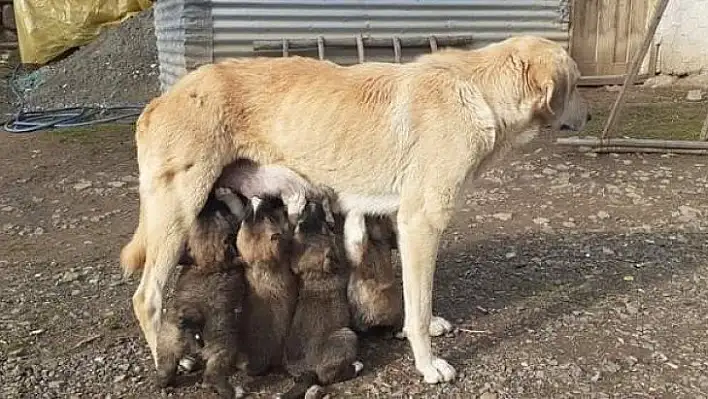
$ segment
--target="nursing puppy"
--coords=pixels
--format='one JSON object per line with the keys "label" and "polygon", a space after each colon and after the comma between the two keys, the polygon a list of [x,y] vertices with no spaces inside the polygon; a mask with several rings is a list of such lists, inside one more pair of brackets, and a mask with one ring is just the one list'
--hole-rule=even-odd
{"label": "nursing puppy", "polygon": [[189,234],[186,253],[183,259],[185,263],[176,283],[174,297],[168,303],[158,339],[157,353],[160,366],[158,370],[158,386],[165,387],[172,384],[176,376],[178,364],[185,355],[197,355],[205,364],[203,375],[204,383],[214,388],[221,397],[233,398],[236,392],[228,380],[239,361],[239,339],[242,308],[245,289],[243,264],[236,258],[235,241],[238,223],[228,206],[211,195]]}
{"label": "nursing puppy", "polygon": [[246,370],[249,375],[261,375],[271,368],[282,364],[283,343],[289,327],[297,298],[297,282],[291,270],[292,229],[281,200],[267,196],[265,199],[252,201],[246,216],[242,222],[237,239],[237,248],[242,259],[245,263],[245,273],[247,287],[243,317],[244,323],[243,332],[241,341],[247,358]]}
{"label": "nursing puppy", "polygon": [[403,328],[403,295],[400,282],[395,279],[392,250],[396,247],[396,236],[391,217],[367,217],[365,221],[366,225],[361,258],[357,263],[352,263],[348,286],[348,296],[352,317],[352,328],[358,332],[366,332],[373,328],[382,327],[392,327],[396,333]]}
{"label": "nursing puppy", "polygon": [[174,86],[148,104],[136,123],[137,158],[140,172],[140,216],[133,236],[120,255],[124,270],[143,270],[142,279],[133,296],[134,312],[155,361],[157,329],[161,323],[162,289],[177,264],[182,243],[223,169],[237,159],[247,159],[259,165],[277,165],[288,168],[315,185],[332,187],[342,211],[347,215],[396,215],[402,270],[406,332],[417,369],[428,384],[453,380],[456,369],[433,352],[430,337],[434,274],[440,238],[455,211],[457,198],[466,181],[502,159],[509,148],[527,143],[542,126],[581,131],[589,118],[588,106],[576,87],[581,75],[576,63],[560,44],[537,36],[518,36],[472,50],[447,49],[417,57],[413,62],[398,64],[369,62],[347,67],[305,57],[261,57],[234,59],[202,66],[181,78]]}
{"label": "nursing puppy", "polygon": [[295,249],[298,257],[293,264],[293,269],[298,279],[298,300],[286,341],[284,358],[287,370],[294,377],[295,385],[281,397],[291,399],[304,397],[306,393],[320,385],[326,385],[354,378],[364,366],[356,361],[357,347],[357,335],[348,327],[350,323],[350,315],[346,292],[349,271],[340,237],[333,233],[326,221],[326,212],[320,203],[309,202],[303,212],[295,230]]}

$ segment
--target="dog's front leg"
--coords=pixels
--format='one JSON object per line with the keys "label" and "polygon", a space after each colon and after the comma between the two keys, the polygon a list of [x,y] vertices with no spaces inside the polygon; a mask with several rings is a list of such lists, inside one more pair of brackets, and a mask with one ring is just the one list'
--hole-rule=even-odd
{"label": "dog's front leg", "polygon": [[433,355],[431,345],[430,326],[432,318],[432,298],[434,273],[439,241],[452,212],[447,205],[433,206],[427,201],[414,200],[410,203],[402,202],[397,218],[397,224],[399,236],[399,250],[401,255],[404,296],[404,331],[411,345],[417,370],[423,375],[425,382],[432,384],[454,380],[456,370],[443,359]]}

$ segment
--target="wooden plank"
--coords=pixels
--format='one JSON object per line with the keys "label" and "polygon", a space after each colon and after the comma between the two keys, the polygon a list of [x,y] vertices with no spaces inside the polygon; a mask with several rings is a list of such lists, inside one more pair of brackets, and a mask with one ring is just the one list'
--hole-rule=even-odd
{"label": "wooden plank", "polygon": [[598,18],[596,59],[597,65],[596,70],[598,75],[602,75],[613,74],[612,65],[614,61],[615,43],[617,39],[616,35],[617,31],[616,27],[617,21],[617,8],[618,2],[615,0],[599,0]]}
{"label": "wooden plank", "polygon": [[609,138],[604,140],[593,137],[589,138],[567,137],[557,139],[555,144],[569,146],[585,146],[594,147],[603,146],[626,147],[664,148],[685,149],[697,149],[708,150],[708,142],[683,140],[670,140],[623,138]]}
{"label": "wooden plank", "polygon": [[[587,87],[594,86],[617,85],[623,84],[625,77],[624,73],[620,75],[614,75],[592,76],[582,76],[578,82],[578,86],[583,86]],[[648,74],[644,74],[636,77],[634,83],[640,83],[647,79],[650,76]]]}
{"label": "wooden plank", "polygon": [[700,139],[704,141],[708,139],[708,115],[707,113],[700,135]]}
{"label": "wooden plank", "polygon": [[646,31],[640,47],[635,54],[631,61],[630,66],[621,90],[610,112],[610,114],[603,129],[602,136],[603,139],[607,138],[610,131],[616,124],[618,119],[619,111],[624,104],[627,88],[633,84],[641,66],[643,60],[648,50],[649,46],[652,41],[659,23],[668,4],[668,0],[659,0],[660,2],[657,6],[649,26]]}
{"label": "wooden plank", "polygon": [[596,57],[597,29],[597,4],[599,0],[577,0],[573,2],[572,16],[573,42],[571,55],[578,65],[580,70],[583,75],[597,75],[596,66],[597,62]]}
{"label": "wooden plank", "polygon": [[629,42],[629,36],[631,12],[631,0],[617,0],[616,28],[616,39],[613,58],[613,62],[617,64],[623,64],[626,69],[618,73],[625,73],[630,60],[630,56],[628,52]]}

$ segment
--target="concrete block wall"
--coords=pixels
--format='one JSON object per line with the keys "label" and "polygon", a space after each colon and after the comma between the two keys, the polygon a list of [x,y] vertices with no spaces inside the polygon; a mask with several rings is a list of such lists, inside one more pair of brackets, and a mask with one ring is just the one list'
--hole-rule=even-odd
{"label": "concrete block wall", "polygon": [[697,72],[708,73],[708,0],[671,0],[668,5],[657,30],[655,39],[660,45],[658,64],[661,74],[674,74],[678,75]]}

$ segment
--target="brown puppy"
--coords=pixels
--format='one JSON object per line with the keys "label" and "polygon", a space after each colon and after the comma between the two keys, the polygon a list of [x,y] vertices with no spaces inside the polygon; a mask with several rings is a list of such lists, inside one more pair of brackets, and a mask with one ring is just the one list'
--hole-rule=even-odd
{"label": "brown puppy", "polygon": [[191,230],[187,242],[187,252],[183,259],[186,263],[177,280],[174,297],[167,305],[165,318],[160,328],[158,339],[157,354],[161,364],[158,370],[158,385],[163,387],[173,384],[178,364],[184,355],[196,354],[205,361],[204,383],[213,387],[221,397],[230,398],[235,397],[235,391],[228,380],[239,360],[238,343],[240,322],[245,288],[242,263],[237,260],[234,246],[238,225],[238,221],[225,204],[215,198],[212,193]]}
{"label": "brown puppy", "polygon": [[247,288],[242,342],[248,359],[247,372],[250,376],[264,374],[271,367],[281,365],[283,344],[297,298],[297,284],[291,269],[291,228],[284,205],[280,199],[267,198],[261,201],[255,200],[248,209],[249,213],[242,222],[237,241],[238,250],[246,265],[246,276]]}
{"label": "brown puppy", "polygon": [[393,257],[392,250],[396,248],[396,234],[390,217],[366,217],[366,234],[364,241],[361,262],[357,264],[353,263],[348,285],[348,298],[352,315],[352,328],[359,332],[365,332],[376,327],[391,327],[400,332],[403,326],[403,296],[401,284],[396,280],[393,265]]}
{"label": "brown puppy", "polygon": [[357,345],[357,336],[349,327],[350,315],[346,291],[349,270],[340,236],[334,234],[326,222],[327,218],[323,207],[320,203],[308,202],[295,228],[295,245],[298,257],[293,264],[293,269],[298,278],[298,300],[286,342],[284,358],[288,372],[295,377],[295,384],[282,398],[302,398],[308,390],[319,385],[326,385],[353,378],[361,371],[363,365],[356,361]]}

